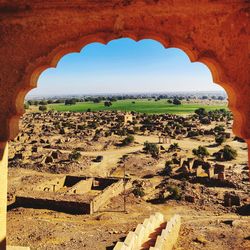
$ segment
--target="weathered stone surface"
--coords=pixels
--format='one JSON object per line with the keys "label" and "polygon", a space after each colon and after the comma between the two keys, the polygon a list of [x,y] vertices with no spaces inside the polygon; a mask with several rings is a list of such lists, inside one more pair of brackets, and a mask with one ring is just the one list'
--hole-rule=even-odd
{"label": "weathered stone surface", "polygon": [[6,143],[0,143],[0,181],[1,185],[0,190],[0,226],[0,250],[5,249],[6,245],[6,225],[7,217],[6,219],[7,213],[7,176],[8,156],[8,144]]}

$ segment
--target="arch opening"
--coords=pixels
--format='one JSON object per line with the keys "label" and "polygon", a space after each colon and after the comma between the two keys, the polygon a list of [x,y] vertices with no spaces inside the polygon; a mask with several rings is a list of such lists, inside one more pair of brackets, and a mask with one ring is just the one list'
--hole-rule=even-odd
{"label": "arch opening", "polygon": [[132,33],[124,32],[124,35],[118,37],[113,34],[99,33],[95,35],[87,36],[77,41],[68,42],[53,49],[46,57],[46,62],[44,62],[44,58],[38,58],[35,63],[33,63],[27,66],[23,80],[25,84],[17,93],[16,95],[14,107],[15,107],[15,112],[10,123],[10,137],[14,138],[18,131],[17,120],[20,115],[23,114],[24,110],[22,104],[26,95],[33,89],[37,87],[37,83],[40,76],[47,68],[56,68],[59,61],[66,55],[72,53],[78,53],[88,45],[94,43],[107,44],[112,41],[122,38],[128,38],[137,42],[146,39],[150,39],[158,42],[165,48],[177,48],[185,52],[191,62],[202,62],[210,70],[213,79],[213,83],[217,84],[223,88],[226,92],[228,97],[228,107],[232,112],[235,120],[237,120],[237,127],[234,122],[233,127],[234,133],[241,136],[244,132],[241,125],[246,121],[246,117],[240,112],[236,102],[237,98],[236,93],[236,89],[231,88],[230,80],[225,78],[226,74],[223,71],[223,67],[219,64],[213,56],[213,53],[209,51],[201,52],[197,50],[194,46],[172,39],[166,36],[161,36],[157,34],[147,33],[142,36],[137,36]]}

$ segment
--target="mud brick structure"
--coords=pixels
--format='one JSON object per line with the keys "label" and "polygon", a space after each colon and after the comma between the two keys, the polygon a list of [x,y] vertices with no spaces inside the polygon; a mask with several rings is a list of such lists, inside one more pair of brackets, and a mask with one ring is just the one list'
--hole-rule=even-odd
{"label": "mud brick structure", "polygon": [[250,29],[249,14],[250,5],[249,1],[241,0],[234,1],[228,0],[219,1],[197,0],[176,1],[170,0],[110,0],[106,1],[88,0],[84,1],[74,0],[59,1],[55,0],[46,0],[40,1],[24,0],[4,1],[0,2],[0,101],[1,105],[0,122],[0,249],[6,249],[6,210],[7,188],[7,142],[17,136],[19,129],[18,125],[20,117],[24,112],[24,97],[29,91],[37,86],[37,81],[41,73],[49,67],[55,67],[60,59],[66,54],[73,52],[79,52],[84,46],[93,42],[100,42],[105,44],[114,39],[128,37],[137,41],[143,39],[153,39],[162,43],[165,48],[174,47],[182,49],[189,57],[191,61],[204,63],[211,71],[214,82],[222,86],[228,94],[229,108],[233,113],[234,119],[233,130],[236,135],[244,139],[250,145],[250,97],[249,44],[249,33]]}
{"label": "mud brick structure", "polygon": [[22,207],[43,208],[75,214],[91,214],[98,211],[103,206],[109,202],[111,198],[118,195],[124,191],[124,181],[127,183],[129,181],[114,178],[85,177],[73,176],[66,176],[54,179],[38,186],[30,192],[17,194],[13,207]]}

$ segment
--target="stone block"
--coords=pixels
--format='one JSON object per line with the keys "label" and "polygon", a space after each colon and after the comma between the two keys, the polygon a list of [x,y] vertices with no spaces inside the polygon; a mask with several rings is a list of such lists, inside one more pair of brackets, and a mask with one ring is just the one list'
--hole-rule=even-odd
{"label": "stone block", "polygon": [[124,243],[129,249],[133,249],[134,245],[136,244],[137,236],[134,232],[130,231],[127,236],[124,242]]}
{"label": "stone block", "polygon": [[160,249],[164,249],[163,248],[165,244],[165,240],[162,236],[158,236],[156,240],[155,247]]}
{"label": "stone block", "polygon": [[145,228],[145,235],[148,235],[151,230],[152,224],[151,226],[151,222],[148,218],[144,220],[143,225]]}
{"label": "stone block", "polygon": [[145,227],[141,224],[137,225],[137,226],[135,230],[135,234],[137,235],[137,239],[136,243],[134,247],[135,250],[138,249],[139,249],[139,248],[142,244],[144,240],[145,234]]}
{"label": "stone block", "polygon": [[149,218],[151,225],[151,231],[152,231],[156,228],[158,227],[158,222],[156,217],[154,216],[156,215],[151,215]]}
{"label": "stone block", "polygon": [[158,221],[158,225],[162,224],[164,221],[164,215],[158,212],[156,213],[155,214],[156,220]]}
{"label": "stone block", "polygon": [[117,243],[114,248],[113,250],[129,250],[129,248],[122,242],[117,242]]}

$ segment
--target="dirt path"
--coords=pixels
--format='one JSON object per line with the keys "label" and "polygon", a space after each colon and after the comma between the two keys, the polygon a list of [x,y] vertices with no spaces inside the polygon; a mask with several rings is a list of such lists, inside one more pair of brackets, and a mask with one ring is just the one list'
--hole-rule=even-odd
{"label": "dirt path", "polygon": [[132,147],[127,147],[119,149],[108,150],[106,151],[86,152],[82,152],[83,157],[84,156],[93,156],[95,157],[99,155],[103,156],[103,160],[101,162],[95,163],[97,162],[92,162],[92,164],[85,169],[84,172],[88,173],[89,175],[93,175],[108,176],[111,170],[116,167],[119,161],[123,155],[131,153],[142,150],[142,145],[138,146]]}

